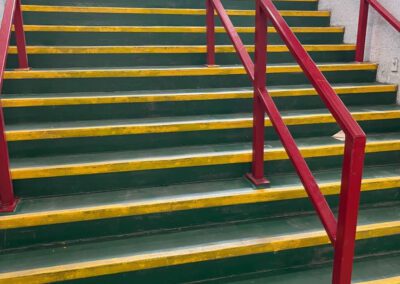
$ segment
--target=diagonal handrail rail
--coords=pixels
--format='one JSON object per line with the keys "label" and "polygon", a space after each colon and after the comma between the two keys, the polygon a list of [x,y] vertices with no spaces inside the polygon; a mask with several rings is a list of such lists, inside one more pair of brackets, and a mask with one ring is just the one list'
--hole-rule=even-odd
{"label": "diagonal handrail rail", "polygon": [[[26,50],[26,44],[23,26],[23,20],[20,0],[6,0],[0,30],[0,90],[2,89],[10,39],[11,35],[12,27],[14,23],[15,34],[15,38],[17,46],[19,66],[22,69],[27,69],[29,68]],[[1,104],[0,105],[0,212],[10,212],[14,210],[16,206],[17,200],[14,195],[9,163],[9,156],[5,132],[5,125],[3,111]]]}
{"label": "diagonal handrail rail", "polygon": [[371,6],[396,30],[400,33],[400,20],[395,18],[387,9],[376,0],[360,0],[360,4],[359,19],[357,36],[356,51],[355,60],[358,62],[363,62],[364,60],[365,46],[367,29],[368,17],[369,6]]}
{"label": "diagonal handrail rail", "polygon": [[[335,249],[335,255],[333,277],[332,283],[349,284],[351,280],[352,264],[354,253],[355,236],[364,158],[365,154],[366,135],[331,86],[299,41],[276,8],[271,0],[256,0],[255,59],[254,65],[220,0],[207,0],[207,20],[213,18],[215,9],[236,50],[243,65],[254,85],[254,94],[253,161],[252,172],[249,176],[250,180],[256,185],[268,183],[264,177],[264,116],[266,112],[301,180]],[[308,78],[339,125],[346,135],[345,144],[338,221],[333,214],[313,175],[282,118],[274,102],[267,92],[265,78],[266,70],[267,18],[271,21],[280,36]],[[215,65],[215,55],[214,20],[207,22],[207,39],[211,39],[207,44],[209,65]]]}

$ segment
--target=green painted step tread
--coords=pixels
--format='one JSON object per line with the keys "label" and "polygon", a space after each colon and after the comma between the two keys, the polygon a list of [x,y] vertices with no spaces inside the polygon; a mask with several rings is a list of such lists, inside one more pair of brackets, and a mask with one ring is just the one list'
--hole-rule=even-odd
{"label": "green painted step tread", "polygon": [[[77,45],[73,46],[62,45],[58,46],[52,45],[32,45],[27,47],[27,52],[30,57],[30,63],[33,68],[47,68],[85,67],[92,66],[102,67],[109,66],[119,66],[123,67],[127,66],[126,61],[136,66],[164,66],[162,65],[174,66],[204,64],[206,49],[204,42],[194,45],[197,42],[187,43],[191,45],[177,45],[173,43],[170,45],[139,45],[143,43],[124,45],[101,45],[94,41],[91,46],[81,46]],[[306,44],[305,48],[316,62],[350,62],[354,61],[355,44]],[[269,59],[269,63],[286,62],[295,62],[286,46],[277,44],[273,45],[268,45]],[[234,64],[240,62],[232,45],[218,45],[215,50],[218,55],[218,61],[219,65]],[[17,51],[15,46],[10,46],[9,51],[10,56],[7,67],[9,69],[16,68],[18,63],[16,55]],[[250,53],[254,53],[254,45],[249,44],[246,47]]]}
{"label": "green painted step tread", "polygon": [[[185,53],[206,53],[206,45],[162,45],[140,46],[59,46],[26,46],[28,54],[129,54],[160,53],[166,54]],[[303,45],[307,51],[355,51],[355,44],[309,44],[307,45]],[[235,53],[234,47],[230,45],[216,45],[216,53]],[[273,44],[268,46],[268,52],[288,52],[288,48],[284,45]],[[9,49],[9,54],[17,54],[17,50],[16,46],[11,46]],[[246,45],[247,50],[250,52],[254,52],[254,46]]]}
{"label": "green painted step tread", "polygon": [[[224,280],[224,279],[206,281],[200,282],[204,284],[224,283],[237,284],[279,284],[283,283],[288,284],[315,283],[330,283],[332,275],[332,265],[330,262],[329,264],[303,268],[285,270],[280,273],[268,276],[268,273],[261,273],[228,278]],[[356,258],[354,263],[354,267],[352,279],[352,283],[357,284],[396,284],[400,283],[400,277],[399,273],[400,269],[400,253],[391,253],[393,254],[381,255],[371,255],[370,257]]]}
{"label": "green painted step tread", "polygon": [[[78,78],[104,78],[151,77],[195,76],[230,75],[235,75],[246,74],[243,66],[237,65],[229,66],[211,67],[201,66],[167,67],[147,67],[125,68],[88,68],[66,69],[43,69],[21,70],[10,70],[6,71],[4,77],[6,80],[15,79],[55,79]],[[335,63],[331,64],[328,63],[324,64],[316,64],[322,72],[339,71],[366,70],[373,71],[377,69],[377,64],[371,63]],[[267,73],[271,74],[280,73],[301,73],[302,71],[299,65],[295,64],[271,64],[267,66]]]}
{"label": "green painted step tread", "polygon": [[[260,253],[273,252],[290,249],[328,244],[329,241],[316,215],[308,215],[253,221],[179,232],[163,233],[155,235],[105,241],[29,251],[0,255],[0,283],[14,283],[12,281],[28,281],[25,283],[40,283],[94,276],[159,267],[217,259]],[[358,239],[362,239],[396,235],[400,233],[400,206],[396,203],[389,207],[364,208],[360,210]]]}
{"label": "green painted step tread", "polygon": [[[22,5],[22,10],[25,12],[41,12],[74,13],[80,13],[123,14],[137,14],[176,15],[205,15],[205,9],[172,8],[148,8],[128,7],[104,6],[68,6],[62,5],[58,6],[54,5]],[[298,10],[288,10],[290,11],[280,10],[281,16],[303,16],[326,17],[330,17],[330,12],[321,10],[314,11],[304,10],[306,11]],[[254,16],[255,14],[254,10],[240,10],[226,9],[229,16]]]}
{"label": "green painted step tread", "polygon": [[[91,137],[124,135],[158,133],[163,133],[227,129],[252,128],[252,117],[250,113],[240,113],[242,114],[188,116],[128,119],[110,120],[95,120],[60,122],[24,123],[6,126],[7,141],[14,141],[67,138],[76,137]],[[332,123],[336,123],[334,119],[327,109],[309,109],[307,110],[298,110],[282,111],[281,113],[284,120],[287,125],[298,125]],[[400,106],[394,105],[384,105],[380,106],[353,107],[349,108],[354,118],[359,121],[365,121],[395,119],[400,119]],[[266,122],[266,126],[271,126],[271,123],[267,117]]]}
{"label": "green painted step tread", "polygon": [[[184,3],[194,3],[198,4],[198,1],[182,1],[172,0],[174,1],[169,1],[165,3],[164,2],[166,1],[154,1],[150,3],[143,3],[143,1],[128,1],[128,3],[133,3],[133,5],[142,4],[149,4],[156,3],[156,5],[160,5],[160,3],[167,4],[168,4],[172,7],[177,8],[175,7],[180,7],[179,4]],[[319,1],[317,0],[273,0],[274,4],[281,3],[291,3],[295,4],[310,3],[316,3]],[[47,3],[42,5],[60,5],[60,3],[69,2],[67,1],[41,1],[35,0],[33,4],[42,3]],[[232,0],[228,2],[247,4],[248,2],[249,1],[240,0],[232,1]],[[119,4],[127,4],[123,1],[118,1],[118,7],[131,7],[125,5],[123,6]],[[81,6],[84,1],[78,3],[74,1],[70,2],[76,5],[74,6]],[[101,1],[93,1],[94,4],[95,2],[98,6],[102,6],[104,5]],[[150,8],[148,5],[144,6]],[[115,6],[115,2],[111,2],[114,4]],[[202,2],[201,5],[205,5]],[[28,2],[33,2],[31,1],[25,1]]]}
{"label": "green painted step tread", "polygon": [[[19,107],[42,106],[79,105],[86,104],[102,104],[125,103],[141,103],[160,102],[183,101],[217,100],[232,99],[249,99],[253,97],[253,91],[249,88],[225,88],[221,89],[180,90],[172,91],[118,92],[97,93],[99,92],[75,93],[28,94],[2,94],[1,102],[4,108]],[[397,92],[397,85],[373,83],[352,83],[350,84],[332,84],[332,86],[338,94],[362,94],[386,92]],[[268,88],[270,95],[274,97],[293,96],[316,96],[318,95],[313,87],[309,85],[290,85],[286,86],[272,86]]]}
{"label": "green painted step tread", "polygon": [[[193,0],[180,0],[166,1],[158,0],[154,1],[130,0],[120,0],[117,2],[109,0],[101,1],[90,0],[75,2],[77,1],[63,0],[54,1],[48,0],[25,0],[24,4],[58,5],[81,6],[83,5],[88,6],[103,6],[132,7],[155,8],[163,7],[166,8],[198,8],[203,9],[205,5],[203,1]],[[283,1],[274,1],[274,2],[278,9],[292,9],[296,10],[300,9],[313,10],[317,10],[318,2],[315,0],[311,0],[297,1],[299,0],[289,1],[285,0]],[[222,1],[226,8],[235,9],[251,9],[255,4],[247,1],[237,1],[231,0],[229,1]]]}
{"label": "green painted step tread", "polygon": [[[233,205],[304,198],[306,194],[296,174],[270,175],[271,186],[266,189],[255,190],[245,179],[238,179],[177,185],[154,188],[132,189],[78,195],[31,199],[22,199],[14,213],[0,216],[0,229],[6,229],[17,228],[82,221],[166,212]],[[363,191],[370,191],[400,188],[400,165],[386,165],[384,166],[371,166],[364,169]],[[314,173],[325,195],[337,195],[340,190],[340,183],[341,169],[332,169]]]}
{"label": "green painted step tread", "polygon": [[[114,33],[118,32],[131,33],[149,33],[153,32],[158,33],[206,33],[206,27],[194,26],[95,26],[65,25],[24,25],[25,32],[87,32]],[[344,32],[344,27],[338,26],[333,27],[291,27],[292,31],[296,33],[340,33]],[[254,33],[254,27],[237,27],[236,30],[240,33]],[[217,26],[215,30],[218,33],[226,33],[225,28]],[[267,29],[271,33],[276,33],[276,29],[271,27]]]}
{"label": "green painted step tread", "polygon": [[[60,25],[50,23],[46,24],[24,24],[28,45],[92,46],[95,45],[101,46],[130,45],[174,45],[178,44],[185,45],[201,45],[205,43],[206,29],[203,24],[197,23],[191,23],[185,26],[177,25],[152,25],[144,26],[139,23],[137,25],[112,23],[106,22],[101,25],[95,25],[86,22],[80,25],[72,22],[68,26],[64,23]],[[325,23],[309,25],[301,19],[291,17],[286,19],[292,22],[291,28],[302,43],[307,44],[312,44],[343,43],[344,27],[328,27],[328,18],[319,19]],[[237,27],[237,31],[241,36],[244,43],[250,45],[254,43],[254,31],[253,22],[249,21],[252,18],[239,19],[239,20],[252,22],[250,23],[244,23],[241,27]],[[232,44],[223,27],[217,25],[216,30],[216,44]],[[269,28],[269,36],[270,43],[276,43],[283,44],[275,29]],[[61,21],[56,16],[54,21]],[[12,38],[11,45],[16,44]],[[308,20],[314,20],[314,18],[304,18]],[[118,14],[115,20],[113,21],[118,21]],[[296,21],[301,23],[296,24]]]}
{"label": "green painted step tread", "polygon": [[[174,8],[134,7],[116,7],[113,5],[82,5],[78,6],[72,5],[58,5],[24,5],[23,6],[25,24],[56,25],[101,25],[142,26],[157,25],[162,26],[166,25],[173,26],[204,26],[205,20],[205,2],[202,7],[196,8],[190,8],[178,7]],[[279,7],[282,14],[290,26],[329,26],[330,11],[306,10],[300,6],[296,9]],[[254,9],[251,9],[251,3],[247,7],[243,7],[239,9],[227,9],[227,12],[232,19],[235,26],[254,26]],[[217,25],[221,25],[218,19]]]}
{"label": "green painted step tread", "polygon": [[[19,179],[39,178],[61,176],[68,176],[120,172],[137,171],[157,169],[176,168],[225,164],[248,163],[251,159],[251,145],[247,143],[235,143],[233,144],[223,144],[160,149],[153,149],[150,155],[148,150],[93,153],[33,158],[16,158],[11,161],[11,172],[14,180]],[[343,155],[343,142],[332,137],[299,138],[296,141],[304,157],[321,157]],[[387,133],[383,134],[369,135],[366,151],[370,153],[377,152],[396,151],[400,150],[400,133]],[[265,160],[286,160],[287,156],[279,141],[266,141]]]}

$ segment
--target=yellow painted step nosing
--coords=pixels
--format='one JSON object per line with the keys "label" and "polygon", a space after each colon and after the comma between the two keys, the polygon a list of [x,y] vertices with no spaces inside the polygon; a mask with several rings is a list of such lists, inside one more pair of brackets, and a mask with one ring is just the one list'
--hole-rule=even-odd
{"label": "yellow painted step nosing", "polygon": [[[56,79],[79,78],[117,78],[140,77],[161,77],[184,76],[209,76],[232,75],[239,75],[246,74],[245,69],[241,66],[231,66],[227,67],[217,67],[213,68],[201,67],[169,68],[128,69],[121,68],[101,69],[85,69],[63,70],[23,70],[5,71],[4,79]],[[375,71],[377,68],[377,64],[371,63],[351,63],[347,64],[323,64],[317,65],[320,70],[324,72],[345,71]],[[302,73],[301,67],[297,65],[269,65],[267,68],[267,74],[292,73]]]}
{"label": "yellow painted step nosing", "polygon": [[[154,123],[130,125],[122,125],[83,127],[38,129],[18,130],[6,131],[7,142],[47,139],[57,139],[83,137],[96,137],[122,135],[134,135],[143,134],[166,133],[196,131],[204,131],[233,129],[252,128],[252,117],[246,118],[196,120],[192,121],[181,122]],[[299,125],[335,123],[335,119],[328,113],[324,114],[319,114],[287,116],[283,117],[286,124],[290,126]],[[396,119],[400,119],[400,108],[399,110],[360,112],[353,112],[352,115],[357,121],[366,121]],[[265,124],[268,127],[272,125],[270,121],[267,117]]]}
{"label": "yellow painted step nosing", "polygon": [[[61,25],[24,25],[25,32],[106,32],[108,33],[113,32],[146,33],[206,33],[206,27],[194,26],[83,26]],[[344,27],[291,27],[291,30],[296,33],[340,33],[344,32]],[[254,27],[237,27],[236,30],[240,33],[254,33]],[[225,29],[222,27],[216,27],[216,33],[226,33]],[[277,32],[273,27],[268,28],[268,32],[275,33]]]}
{"label": "yellow painted step nosing", "polygon": [[[170,46],[27,46],[27,50],[28,54],[143,54],[150,53],[173,54],[200,53],[206,53],[206,46],[201,45],[185,46],[175,46],[168,45]],[[355,44],[330,44],[322,45],[303,45],[307,52],[330,51],[355,51]],[[216,53],[232,53],[236,52],[233,46],[227,45],[216,46]],[[287,46],[283,45],[268,45],[267,52],[288,52]],[[17,50],[16,46],[10,46],[8,52],[11,54],[17,54]],[[254,46],[247,45],[246,48],[248,52],[254,52]]]}
{"label": "yellow painted step nosing", "polygon": [[[124,7],[98,7],[66,6],[41,5],[22,5],[22,10],[25,12],[46,12],[69,13],[90,13],[113,14],[125,14],[168,15],[205,15],[205,9],[168,8],[146,8]],[[306,17],[330,17],[330,11],[294,10],[280,10],[281,15],[285,17],[291,17],[295,16]],[[254,10],[240,10],[226,9],[229,16],[254,16],[255,14]]]}
{"label": "yellow painted step nosing", "polygon": [[394,277],[386,278],[374,280],[361,282],[357,282],[357,284],[400,284],[400,276],[398,276]]}
{"label": "yellow painted step nosing", "polygon": [[[44,166],[13,168],[11,172],[13,180],[26,179],[43,178],[67,176],[97,174],[148,170],[167,169],[187,167],[219,165],[226,164],[247,163],[251,161],[252,155],[251,149],[239,151],[213,152],[209,153],[168,156],[158,157],[154,159],[150,158],[127,160],[120,160],[78,164],[63,164],[51,166]],[[343,154],[343,145],[338,144],[336,145],[327,145],[304,147],[299,147],[303,158],[337,156]],[[388,141],[371,142],[367,143],[366,150],[367,153],[395,151],[400,151],[400,140],[386,140]],[[265,160],[268,161],[288,159],[288,156],[283,148],[278,148],[274,149],[266,149],[265,154]]]}
{"label": "yellow painted step nosing", "polygon": [[[4,216],[0,216],[0,229],[10,229],[75,222],[112,218],[150,214],[207,208],[213,207],[279,201],[303,198],[308,197],[302,186],[293,186],[273,189],[261,189],[250,192],[241,192],[217,195],[191,196],[176,197],[169,199],[163,199],[155,201],[148,201],[96,206],[38,212]],[[362,186],[362,192],[380,190],[386,190],[400,187],[400,176],[364,179]],[[321,183],[320,188],[324,195],[336,195],[340,193],[341,182]]]}
{"label": "yellow painted step nosing", "polygon": [[[303,248],[329,244],[329,240],[325,231],[314,231],[312,232],[302,233],[272,237],[261,237],[257,238],[198,246],[187,248],[174,249],[161,252],[155,252],[122,257],[74,263],[34,269],[3,273],[0,274],[0,283],[45,283],[70,280],[133,271],[176,265],[241,256]],[[395,235],[400,233],[400,221],[393,221],[391,222],[362,225],[357,228],[357,240],[382,237],[386,236]]]}
{"label": "yellow painted step nosing", "polygon": [[[252,91],[231,91],[229,92],[178,93],[162,94],[138,95],[118,95],[96,96],[57,97],[49,98],[44,97],[38,98],[1,98],[2,106],[6,108],[39,106],[55,106],[70,105],[93,104],[108,104],[131,103],[144,103],[161,102],[184,101],[224,100],[229,99],[250,99],[254,96]],[[372,93],[397,92],[397,85],[367,85],[365,86],[339,86],[333,87],[337,94],[363,94]],[[273,97],[310,96],[314,96],[318,95],[314,88],[306,88],[292,89],[273,89],[269,90],[269,94]]]}

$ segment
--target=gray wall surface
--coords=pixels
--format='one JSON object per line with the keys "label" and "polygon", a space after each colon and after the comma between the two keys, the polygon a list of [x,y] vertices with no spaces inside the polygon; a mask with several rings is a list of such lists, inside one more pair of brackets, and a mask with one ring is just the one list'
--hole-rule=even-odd
{"label": "gray wall surface", "polygon": [[5,0],[0,0],[0,21],[2,18],[4,10]]}
{"label": "gray wall surface", "polygon": [[[400,34],[392,27],[372,8],[370,8],[366,45],[365,60],[378,63],[379,65],[377,78],[379,82],[400,84]],[[332,14],[331,23],[333,25],[345,27],[345,43],[355,43],[358,25],[359,5],[359,0],[320,0],[319,5],[319,10],[330,10]],[[380,3],[387,9],[398,19],[400,19],[400,0],[379,0]],[[398,72],[392,71],[392,65],[396,57],[399,62]],[[400,89],[398,95],[398,102],[400,105]]]}

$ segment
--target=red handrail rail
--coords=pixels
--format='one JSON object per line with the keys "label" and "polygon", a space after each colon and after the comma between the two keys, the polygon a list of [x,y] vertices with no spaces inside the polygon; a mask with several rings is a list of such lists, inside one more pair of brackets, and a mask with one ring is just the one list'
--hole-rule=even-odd
{"label": "red handrail rail", "polygon": [[364,60],[365,47],[367,27],[368,21],[368,13],[370,4],[394,29],[400,32],[400,20],[397,19],[385,8],[376,0],[360,0],[360,6],[358,28],[355,60],[358,62],[363,62]]}
{"label": "red handrail rail", "polygon": [[[23,20],[20,0],[7,0],[5,4],[3,16],[0,29],[0,90],[2,89],[4,74],[7,58],[12,25],[14,24],[16,44],[17,44],[19,67],[22,69],[29,69],[28,60],[26,50],[25,36],[23,26]],[[14,195],[9,163],[9,156],[5,132],[5,125],[3,111],[1,104],[0,105],[0,212],[11,212],[16,208],[17,200]]]}
{"label": "red handrail rail", "polygon": [[[253,135],[253,154],[252,173],[247,176],[257,186],[268,183],[264,176],[264,117],[266,112],[300,178],[303,185],[335,249],[334,269],[332,283],[349,284],[351,280],[356,228],[366,141],[366,135],[323,75],[280,14],[271,0],[256,0],[255,59],[254,65],[240,38],[222,5],[220,0],[207,0],[207,20],[214,16],[214,8],[220,18],[254,86]],[[283,120],[274,102],[266,90],[266,71],[267,19],[269,19],[308,78],[343,131],[346,135],[342,176],[338,221],[333,214],[314,177]],[[208,58],[213,60],[208,65],[215,65],[215,40],[212,34],[215,29],[213,20],[207,22],[207,39],[213,39],[207,42]]]}

